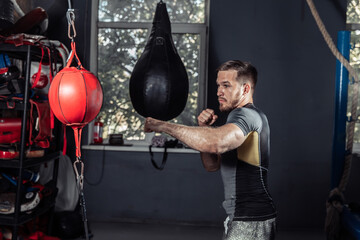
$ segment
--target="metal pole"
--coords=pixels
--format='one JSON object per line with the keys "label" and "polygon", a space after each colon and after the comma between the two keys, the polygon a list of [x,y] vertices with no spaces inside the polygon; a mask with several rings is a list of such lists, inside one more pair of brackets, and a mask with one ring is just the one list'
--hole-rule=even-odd
{"label": "metal pole", "polygon": [[26,130],[28,114],[27,111],[28,111],[29,93],[30,74],[31,58],[31,47],[29,44],[27,47],[26,70],[24,99],[23,101],[24,105],[22,121],[21,132],[20,148],[19,157],[19,164],[18,168],[19,172],[17,182],[17,189],[15,207],[14,213],[15,221],[12,239],[16,240],[18,235],[18,224],[21,213],[21,198],[24,193],[22,187],[23,187],[22,182],[23,164],[26,159],[25,153],[26,149],[27,129]]}
{"label": "metal pole", "polygon": [[[331,189],[337,187],[339,183],[342,176],[345,156],[346,150],[346,122],[347,106],[348,90],[349,76],[348,72],[344,66],[341,62],[337,60],[336,64],[335,103],[335,117],[333,137],[332,167],[331,178]],[[339,31],[338,36],[337,47],[340,53],[348,60],[350,52],[350,31]]]}

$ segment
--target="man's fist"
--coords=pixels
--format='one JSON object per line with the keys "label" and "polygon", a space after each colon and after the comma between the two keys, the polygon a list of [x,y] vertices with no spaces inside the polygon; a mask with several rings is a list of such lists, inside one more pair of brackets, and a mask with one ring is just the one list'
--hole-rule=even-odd
{"label": "man's fist", "polygon": [[215,116],[214,110],[210,109],[204,109],[200,114],[197,119],[198,119],[198,125],[201,126],[210,126],[217,120],[218,116],[216,114]]}
{"label": "man's fist", "polygon": [[144,126],[144,132],[159,132],[159,131],[158,127],[159,128],[162,122],[163,121],[161,121],[150,117],[146,118]]}

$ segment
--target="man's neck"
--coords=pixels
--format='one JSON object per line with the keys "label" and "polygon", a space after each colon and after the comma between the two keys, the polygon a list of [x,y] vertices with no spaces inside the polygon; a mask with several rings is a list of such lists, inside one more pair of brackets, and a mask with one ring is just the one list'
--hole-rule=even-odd
{"label": "man's neck", "polygon": [[240,108],[249,104],[253,104],[253,98],[251,97],[247,98],[245,98],[245,99],[240,105],[238,108]]}

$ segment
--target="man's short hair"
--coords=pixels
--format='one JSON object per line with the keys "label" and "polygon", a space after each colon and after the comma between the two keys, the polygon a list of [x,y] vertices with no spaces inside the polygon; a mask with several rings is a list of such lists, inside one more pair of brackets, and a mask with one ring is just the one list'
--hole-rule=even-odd
{"label": "man's short hair", "polygon": [[255,88],[257,81],[257,71],[255,67],[248,62],[244,62],[239,60],[231,60],[222,64],[218,67],[217,71],[224,71],[233,70],[237,71],[237,77],[236,79],[240,81],[249,80],[252,84],[254,89]]}

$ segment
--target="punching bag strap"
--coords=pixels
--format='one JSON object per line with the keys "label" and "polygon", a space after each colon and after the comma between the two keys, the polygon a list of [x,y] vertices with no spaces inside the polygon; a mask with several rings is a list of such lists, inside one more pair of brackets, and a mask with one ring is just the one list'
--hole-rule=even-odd
{"label": "punching bag strap", "polygon": [[[52,63],[51,58],[52,56],[51,51],[49,47],[46,47],[48,53],[49,61],[49,78],[50,84],[52,83],[53,75],[53,61]],[[50,125],[51,129],[54,129],[54,115],[51,109],[50,110]],[[56,59],[55,61],[55,68],[56,66]]]}
{"label": "punching bag strap", "polygon": [[63,154],[65,157],[67,150],[67,144],[66,129],[66,125],[64,124],[62,124],[63,134]]}
{"label": "punching bag strap", "polygon": [[150,144],[149,149],[150,155],[151,157],[151,161],[154,167],[159,170],[163,170],[167,160],[167,154],[168,156],[167,150],[167,146],[164,147],[164,150],[162,162],[160,166],[158,166],[158,165],[154,159],[153,153],[152,151],[152,147]]}
{"label": "punching bag strap", "polygon": [[73,127],[75,141],[76,151],[76,156],[79,160],[81,157],[81,140],[82,126],[78,127],[80,126],[73,126],[72,129]]}
{"label": "punching bag strap", "polygon": [[71,65],[74,58],[74,56],[77,63],[78,66],[76,67],[79,69],[83,69],[82,65],[80,61],[76,52],[76,45],[74,41],[72,41],[71,44],[71,53],[67,62],[66,68],[67,67],[68,69]]}

